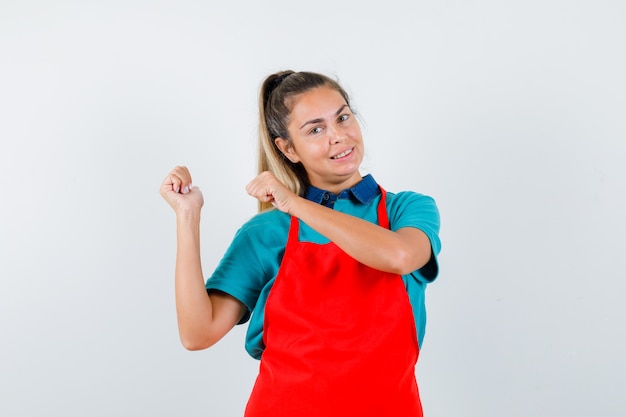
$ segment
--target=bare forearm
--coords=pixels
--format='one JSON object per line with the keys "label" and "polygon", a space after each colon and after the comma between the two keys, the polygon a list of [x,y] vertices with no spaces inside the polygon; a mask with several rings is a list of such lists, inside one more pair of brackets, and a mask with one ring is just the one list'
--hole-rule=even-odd
{"label": "bare forearm", "polygon": [[351,256],[366,265],[383,271],[404,274],[409,273],[425,265],[430,256],[430,243],[427,237],[417,229],[394,232],[354,216],[330,209],[302,198],[298,198],[296,203],[291,206],[290,213],[299,218],[311,227],[329,239]]}
{"label": "bare forearm", "polygon": [[175,283],[176,305],[178,324],[181,340],[184,346],[191,349],[205,347],[207,343],[202,340],[210,334],[210,327],[212,316],[212,304],[205,288],[200,255],[200,238],[199,216],[177,216],[177,250],[175,274]]}

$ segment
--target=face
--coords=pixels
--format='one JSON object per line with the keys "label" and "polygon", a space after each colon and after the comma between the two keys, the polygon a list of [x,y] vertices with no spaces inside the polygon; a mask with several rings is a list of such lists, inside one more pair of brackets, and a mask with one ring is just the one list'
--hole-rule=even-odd
{"label": "face", "polygon": [[355,116],[340,93],[332,88],[324,86],[310,90],[297,96],[294,100],[287,128],[292,141],[281,138],[276,139],[277,147],[293,162],[302,162],[312,185],[336,193],[346,188],[350,188],[361,180],[359,169],[364,153],[364,148],[359,124]]}

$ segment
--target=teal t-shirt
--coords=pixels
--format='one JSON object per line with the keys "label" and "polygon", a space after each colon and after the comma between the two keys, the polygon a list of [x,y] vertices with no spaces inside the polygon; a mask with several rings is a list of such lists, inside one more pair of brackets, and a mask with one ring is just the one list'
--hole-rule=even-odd
{"label": "teal t-shirt", "polygon": [[[240,324],[250,321],[246,338],[246,349],[253,358],[260,359],[264,348],[263,337],[264,310],[266,301],[278,272],[285,249],[291,216],[276,209],[256,214],[238,230],[229,248],[206,284],[207,291],[217,290],[227,293],[242,302],[248,310]],[[432,251],[431,260],[421,269],[402,277],[412,306],[420,347],[423,340],[426,321],[424,294],[426,285],[434,280],[438,273],[437,256],[440,252],[439,227],[439,213],[434,200],[430,197],[413,192],[402,192],[395,194],[388,191],[386,204],[391,231],[406,227],[414,227],[423,231],[430,240]],[[376,223],[377,219],[377,209],[381,194],[373,177],[369,174],[356,186],[337,195],[313,188],[307,194],[307,198],[342,212]],[[300,240],[322,244],[330,241],[300,221]]]}

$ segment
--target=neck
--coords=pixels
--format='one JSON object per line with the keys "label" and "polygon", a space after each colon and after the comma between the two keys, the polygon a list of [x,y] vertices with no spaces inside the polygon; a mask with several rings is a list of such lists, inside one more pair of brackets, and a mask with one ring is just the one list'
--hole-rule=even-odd
{"label": "neck", "polygon": [[342,191],[353,187],[361,181],[362,179],[361,173],[357,171],[356,173],[348,178],[341,181],[331,182],[325,181],[327,182],[310,181],[310,185],[311,185],[319,189],[325,190],[333,193],[338,194]]}

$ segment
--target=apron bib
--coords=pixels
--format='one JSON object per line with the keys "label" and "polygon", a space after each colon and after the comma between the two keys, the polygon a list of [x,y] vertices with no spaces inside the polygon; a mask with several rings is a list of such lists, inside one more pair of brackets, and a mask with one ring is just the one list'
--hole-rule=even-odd
{"label": "apron bib", "polygon": [[[266,347],[262,355],[259,373],[246,409],[245,417],[422,417],[422,412],[414,370],[419,351],[411,305],[401,276],[379,271],[357,262],[333,243],[321,244],[299,241],[299,220],[292,216],[286,249],[277,277],[268,297],[265,309],[263,339]],[[378,207],[378,224],[389,229],[385,190]]]}

